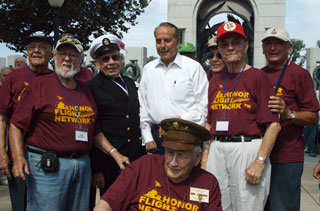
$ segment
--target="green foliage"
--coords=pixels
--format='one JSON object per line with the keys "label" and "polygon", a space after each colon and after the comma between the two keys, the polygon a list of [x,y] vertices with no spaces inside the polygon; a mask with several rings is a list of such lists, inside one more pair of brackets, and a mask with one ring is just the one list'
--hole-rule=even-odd
{"label": "green foliage", "polygon": [[291,39],[292,45],[292,50],[289,56],[289,59],[297,64],[301,66],[305,63],[306,57],[305,53],[304,56],[302,53],[306,50],[305,45],[303,42],[303,40],[295,39]]}
{"label": "green foliage", "polygon": [[319,49],[320,47],[320,40],[318,40],[316,44]]}
{"label": "green foliage", "polygon": [[158,58],[154,56],[148,56],[147,59],[147,63],[156,59]]}
{"label": "green foliage", "polygon": [[[145,7],[147,7],[151,0],[65,0],[60,10],[60,34],[68,32],[75,35],[79,40],[83,42],[84,48],[88,50],[89,36],[97,37],[107,32],[114,33],[121,37],[123,32],[127,32],[130,26],[137,24],[136,18],[143,12]],[[43,31],[49,34],[53,35],[53,10],[47,0],[0,0],[0,18],[1,22],[0,27],[0,43],[7,43],[7,47],[12,50],[20,52],[26,49],[24,41],[33,31]]]}

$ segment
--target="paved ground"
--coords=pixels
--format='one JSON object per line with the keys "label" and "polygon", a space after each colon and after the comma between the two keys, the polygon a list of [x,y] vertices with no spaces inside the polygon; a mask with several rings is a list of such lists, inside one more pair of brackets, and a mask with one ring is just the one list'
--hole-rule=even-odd
{"label": "paved ground", "polygon": [[[301,198],[301,211],[319,211],[320,209],[320,191],[318,187],[318,181],[313,178],[313,169],[317,162],[319,161],[320,157],[318,154],[316,158],[310,157],[307,154],[305,157],[304,172],[302,177]],[[11,208],[10,199],[8,191],[8,187],[4,185],[0,185],[0,211],[11,211]],[[290,175],[288,175],[288,178],[290,178]]]}

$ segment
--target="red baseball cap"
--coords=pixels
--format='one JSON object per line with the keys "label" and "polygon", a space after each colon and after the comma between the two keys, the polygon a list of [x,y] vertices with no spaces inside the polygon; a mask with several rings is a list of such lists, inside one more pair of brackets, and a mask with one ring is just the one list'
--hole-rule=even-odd
{"label": "red baseball cap", "polygon": [[217,32],[217,42],[218,42],[220,38],[224,35],[228,33],[236,33],[240,35],[246,40],[247,40],[247,38],[244,32],[244,31],[243,27],[239,24],[229,21],[218,27]]}

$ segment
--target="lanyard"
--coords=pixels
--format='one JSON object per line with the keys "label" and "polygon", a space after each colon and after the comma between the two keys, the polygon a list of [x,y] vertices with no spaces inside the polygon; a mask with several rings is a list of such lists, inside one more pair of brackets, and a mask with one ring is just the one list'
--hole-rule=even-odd
{"label": "lanyard", "polygon": [[230,104],[233,94],[238,82],[241,75],[246,66],[246,63],[245,63],[242,69],[237,77],[236,81],[231,94],[229,102],[228,99],[226,92],[226,77],[227,71],[224,72],[224,92],[226,100],[226,113],[228,110],[228,105]]}
{"label": "lanyard", "polygon": [[[284,74],[284,72],[288,65],[289,61],[288,59],[287,61],[283,67],[282,68],[278,77],[275,88],[275,95],[276,95],[281,82],[282,78]],[[267,73],[269,73],[269,67],[268,65],[265,71]]]}
{"label": "lanyard", "polygon": [[[128,96],[128,94],[127,87],[125,86],[113,79],[110,79],[115,83],[124,91],[127,96]],[[124,83],[123,79],[119,76],[120,80],[122,80]]]}
{"label": "lanyard", "polygon": [[58,79],[60,83],[63,88],[68,99],[68,100],[72,106],[76,114],[77,120],[79,124],[79,125],[81,128],[80,121],[78,113],[80,104],[80,100],[81,94],[80,85],[77,83],[79,95],[78,93],[78,107],[77,107],[78,109],[76,110],[71,100],[71,99],[68,94],[66,89],[62,83],[59,77],[57,76]]}
{"label": "lanyard", "polygon": [[[30,72],[30,76],[31,82],[33,80],[31,68],[30,70],[30,66],[28,66],[29,74]],[[48,73],[50,73],[50,70],[48,68]]]}
{"label": "lanyard", "polygon": [[31,82],[33,80],[32,73],[30,67],[28,65],[28,69],[30,74]]}

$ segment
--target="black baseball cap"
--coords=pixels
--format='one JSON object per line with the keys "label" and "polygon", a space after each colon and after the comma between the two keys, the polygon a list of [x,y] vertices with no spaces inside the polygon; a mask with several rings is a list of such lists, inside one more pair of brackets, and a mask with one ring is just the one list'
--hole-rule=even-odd
{"label": "black baseball cap", "polygon": [[52,47],[53,47],[53,41],[52,37],[49,36],[45,33],[41,31],[38,31],[31,33],[27,39],[26,40],[26,44],[30,43],[30,42],[36,38],[45,40],[45,41],[49,42]]}

